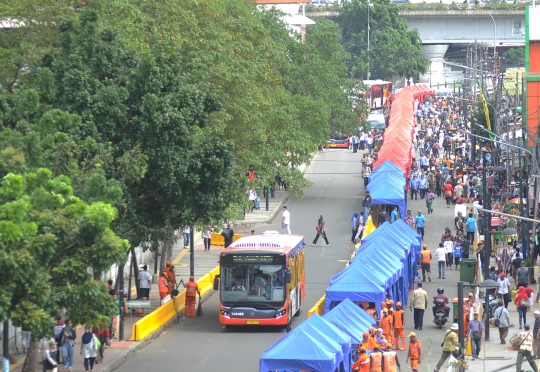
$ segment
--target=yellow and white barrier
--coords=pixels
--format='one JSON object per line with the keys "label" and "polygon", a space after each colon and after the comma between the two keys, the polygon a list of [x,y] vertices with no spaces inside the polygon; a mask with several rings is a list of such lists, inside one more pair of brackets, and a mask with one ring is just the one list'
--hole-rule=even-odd
{"label": "yellow and white barrier", "polygon": [[[131,341],[141,341],[163,326],[184,310],[185,306],[185,299],[186,291],[182,290],[176,298],[175,296],[172,300],[161,306],[135,323],[132,327]],[[196,281],[197,282],[201,297],[213,289],[214,278],[219,274],[219,266],[216,267]]]}

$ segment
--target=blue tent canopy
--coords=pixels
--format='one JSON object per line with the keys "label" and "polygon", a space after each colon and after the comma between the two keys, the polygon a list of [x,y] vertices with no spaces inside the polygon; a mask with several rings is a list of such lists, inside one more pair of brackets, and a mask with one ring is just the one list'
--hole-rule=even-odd
{"label": "blue tent canopy", "polygon": [[391,227],[393,225],[387,222],[378,228],[371,234],[367,238],[362,241],[362,245],[355,251],[358,255],[366,249],[374,245],[378,247],[382,245],[395,252],[403,264],[404,269],[405,289],[409,288],[409,286],[414,280],[414,264],[416,260],[415,258],[414,249],[411,248],[411,242],[410,237],[405,236],[399,231]]}
{"label": "blue tent canopy", "polygon": [[370,191],[372,198],[372,204],[398,205],[401,216],[405,216],[407,207],[405,187],[405,179],[398,176],[398,175],[390,173],[382,173],[380,177],[375,177],[367,186],[367,190]]}
{"label": "blue tent canopy", "polygon": [[401,219],[400,219],[393,223],[393,228],[398,229],[404,233],[412,238],[414,242],[414,246],[417,260],[419,259],[421,247],[422,245],[422,238],[420,234],[419,234],[410,227]]}
{"label": "blue tent canopy", "polygon": [[[407,302],[408,283],[407,278],[408,273],[407,268],[407,258],[406,254],[401,248],[397,247],[392,242],[380,238],[377,244],[372,244],[368,243],[358,248],[355,257],[351,258],[351,262],[362,262],[364,270],[371,273],[380,272],[393,273],[392,278],[392,282],[389,291],[390,298],[399,301]],[[381,245],[386,249],[380,249]]]}
{"label": "blue tent canopy", "polygon": [[403,263],[407,266],[407,280],[409,288],[411,288],[414,282],[414,278],[417,271],[416,267],[418,260],[420,246],[416,238],[416,234],[403,220],[399,219],[391,224],[387,222],[377,228],[374,232],[364,239],[362,241],[362,246],[370,242],[378,242],[381,236],[382,236],[397,243],[407,254],[407,261]]}
{"label": "blue tent canopy", "polygon": [[260,358],[260,372],[289,371],[293,371],[308,370],[326,372],[334,372],[339,369],[343,358],[341,345],[326,337],[319,332],[314,336],[301,329],[297,328],[286,335],[263,353]]}
{"label": "blue tent canopy", "polygon": [[405,178],[405,172],[397,166],[391,161],[387,160],[380,165],[370,174],[369,179],[370,181],[375,178],[380,176],[381,175],[387,173],[400,175],[404,180]]}
{"label": "blue tent canopy", "polygon": [[368,272],[374,272],[383,273],[387,275],[391,275],[391,284],[397,281],[400,277],[404,275],[405,269],[404,261],[406,258],[405,252],[399,251],[397,247],[393,246],[391,242],[384,240],[378,244],[383,244],[386,249],[382,250],[374,245],[373,244],[363,245],[356,250],[356,255],[352,258],[350,262],[354,262],[361,261],[363,268],[369,270]]}
{"label": "blue tent canopy", "polygon": [[299,325],[296,329],[302,329],[311,335],[311,329],[315,329],[317,332],[321,332],[328,338],[338,343],[342,347],[344,368],[345,371],[350,371],[351,361],[351,357],[352,347],[351,349],[352,337],[334,325],[324,319],[317,314],[314,314]]}
{"label": "blue tent canopy", "polygon": [[330,311],[323,315],[323,318],[327,321],[333,324],[352,337],[352,344],[360,344],[363,338],[363,333],[368,331],[370,327],[374,326],[376,323],[375,319],[368,314],[362,309],[347,298]]}
{"label": "blue tent canopy", "polygon": [[330,280],[330,285],[326,290],[325,313],[329,311],[332,303],[336,301],[339,302],[348,298],[354,301],[359,301],[374,302],[379,307],[381,302],[386,300],[386,291],[392,285],[390,277],[383,278],[384,274],[366,271],[360,259],[343,270]]}
{"label": "blue tent canopy", "polygon": [[[412,254],[415,259],[417,257],[421,245],[416,236],[420,236],[409,227],[401,218],[392,223],[386,222],[370,234],[364,239],[362,239],[362,244],[378,238],[380,234],[384,235],[397,242],[403,243],[407,252]],[[408,231],[404,229],[405,226],[408,230]]]}

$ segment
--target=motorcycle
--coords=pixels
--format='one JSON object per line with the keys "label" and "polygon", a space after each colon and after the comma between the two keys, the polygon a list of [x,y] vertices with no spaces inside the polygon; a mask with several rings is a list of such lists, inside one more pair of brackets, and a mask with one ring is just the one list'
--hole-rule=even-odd
{"label": "motorcycle", "polygon": [[494,313],[497,307],[498,307],[499,299],[493,295],[490,294],[489,297],[489,318],[487,319],[490,319],[494,317]]}
{"label": "motorcycle", "polygon": [[440,329],[444,326],[447,321],[446,312],[446,303],[442,300],[438,300],[436,301],[435,302],[435,315],[434,322],[438,327]]}

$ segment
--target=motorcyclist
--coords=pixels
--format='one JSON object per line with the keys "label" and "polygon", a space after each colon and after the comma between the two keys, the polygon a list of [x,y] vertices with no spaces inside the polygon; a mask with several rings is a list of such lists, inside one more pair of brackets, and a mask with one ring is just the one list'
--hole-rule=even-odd
{"label": "motorcyclist", "polygon": [[443,302],[445,305],[446,318],[449,318],[450,308],[447,304],[449,303],[449,299],[444,293],[444,289],[440,286],[437,290],[438,295],[434,296],[433,299],[433,303],[436,305],[432,307],[434,319],[436,316],[436,310],[437,308],[436,303],[439,302]]}

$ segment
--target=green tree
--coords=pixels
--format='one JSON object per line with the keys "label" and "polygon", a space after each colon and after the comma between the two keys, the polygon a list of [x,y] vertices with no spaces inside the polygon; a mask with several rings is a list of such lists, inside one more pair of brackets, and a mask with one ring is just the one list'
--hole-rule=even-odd
{"label": "green tree", "polygon": [[114,306],[105,284],[96,279],[95,275],[107,270],[111,265],[122,261],[129,246],[127,242],[117,237],[109,227],[116,216],[116,210],[108,204],[97,202],[89,204],[74,196],[70,179],[65,176],[53,177],[50,170],[42,168],[35,171],[22,174],[11,173],[3,174],[0,190],[0,274],[5,285],[0,288],[0,318],[4,320],[10,318],[16,324],[22,324],[33,333],[33,341],[28,352],[29,358],[25,363],[24,370],[33,370],[35,363],[36,345],[41,335],[51,335],[54,324],[52,318],[63,309],[67,309],[67,317],[77,324],[97,324],[101,321],[106,321]]}
{"label": "green tree", "polygon": [[[373,5],[369,11],[369,21],[368,19],[368,0],[354,0],[350,3],[344,3],[341,12],[343,16],[342,29],[342,40],[347,50],[352,56],[349,66],[350,71],[353,77],[359,79],[365,79],[369,67],[372,79],[379,79],[390,80],[395,76],[411,76],[417,78],[420,73],[424,73],[429,66],[430,61],[421,56],[422,44],[418,30],[408,30],[407,21],[399,15],[399,7],[388,0],[380,0],[370,1]],[[368,21],[370,29],[369,41],[370,45],[369,52],[367,46],[367,29]]]}
{"label": "green tree", "polygon": [[518,47],[509,49],[503,53],[502,57],[503,57],[503,68],[520,67],[525,67],[525,47]]}

